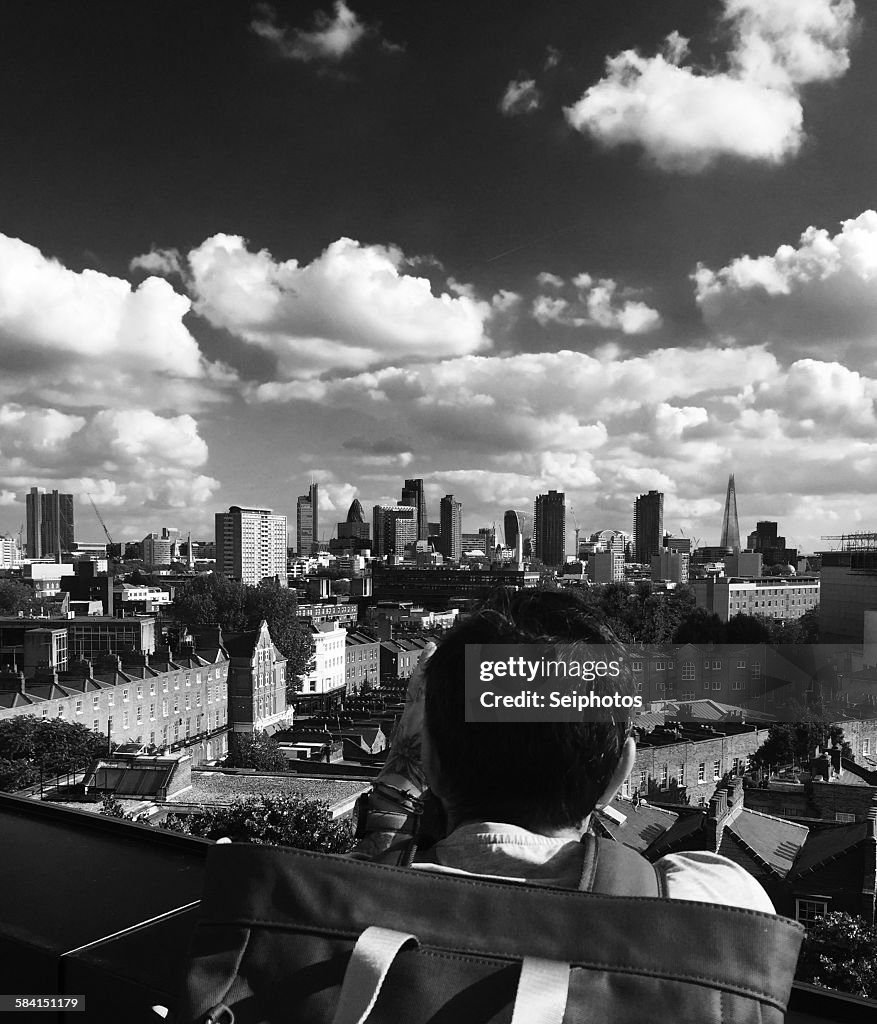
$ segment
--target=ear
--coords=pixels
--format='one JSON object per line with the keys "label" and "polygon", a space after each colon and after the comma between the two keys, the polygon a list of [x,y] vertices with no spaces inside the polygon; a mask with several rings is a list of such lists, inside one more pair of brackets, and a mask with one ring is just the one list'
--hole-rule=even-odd
{"label": "ear", "polygon": [[601,809],[610,803],[630,775],[634,766],[636,754],[636,745],[633,737],[628,737],[625,741],[619,761],[607,786],[598,801],[596,807]]}

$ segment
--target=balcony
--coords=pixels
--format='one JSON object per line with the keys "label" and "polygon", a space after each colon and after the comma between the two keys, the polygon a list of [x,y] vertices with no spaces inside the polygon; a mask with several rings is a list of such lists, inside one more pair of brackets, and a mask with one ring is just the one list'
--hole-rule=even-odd
{"label": "balcony", "polygon": [[[0,793],[0,868],[5,886],[0,908],[0,959],[6,979],[5,989],[29,993],[85,995],[87,1015],[40,1013],[41,1023],[119,1020],[122,1006],[125,1024],[157,1024],[152,1005],[174,1008],[201,892],[204,864],[211,842]],[[868,1024],[877,1018],[877,1002],[795,983],[787,1019],[788,1024]]]}

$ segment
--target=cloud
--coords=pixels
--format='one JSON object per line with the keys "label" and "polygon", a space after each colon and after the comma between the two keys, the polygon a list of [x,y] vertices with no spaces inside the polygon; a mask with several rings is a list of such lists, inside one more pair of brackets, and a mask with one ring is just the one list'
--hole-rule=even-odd
{"label": "cloud", "polygon": [[163,417],[148,409],[134,407],[123,410],[102,410],[87,417],[62,413],[56,410],[8,403],[0,406],[0,487],[12,493],[25,491],[36,482],[73,493],[84,501],[87,493],[134,516],[145,506],[164,509],[196,508],[209,499],[219,485],[217,480],[198,472],[207,461],[208,453],[195,420],[190,415]]}
{"label": "cloud", "polygon": [[178,402],[190,408],[201,403],[233,378],[227,368],[208,362],[182,320],[191,308],[191,301],[159,277],[148,277],[134,289],[129,282],[89,269],[76,273],[22,240],[0,235],[0,398],[25,401],[40,398],[46,405],[85,404],[129,404],[142,399],[164,409]]}
{"label": "cloud", "polygon": [[343,0],[335,0],[331,15],[319,9],[314,16],[313,27],[309,30],[282,26],[277,23],[276,13],[270,4],[259,4],[259,14],[251,23],[251,30],[272,44],[284,58],[305,62],[340,63],[369,38],[380,40],[381,48],[388,53],[402,48],[381,38],[379,29],[362,22]]}
{"label": "cloud", "polygon": [[[569,300],[557,295],[537,295],[532,302],[531,311],[534,318],[543,327],[553,323],[571,327],[599,327],[610,330],[618,330],[627,336],[648,333],[662,326],[662,318],[658,312],[641,301],[629,298],[619,301],[618,283],[609,278],[595,279],[585,272],[572,279],[576,298]],[[563,279],[544,271],[536,277],[539,283],[557,290],[565,286]]]}
{"label": "cloud", "polygon": [[268,251],[251,252],[240,236],[217,234],[188,254],[195,310],[212,324],[276,355],[279,375],[286,379],[303,379],[334,370],[354,371],[393,363],[448,358],[490,347],[483,326],[491,314],[490,305],[463,294],[434,294],[429,280],[403,272],[406,260],[398,248],[364,244],[341,237],[309,264],[301,266],[296,260],[276,262]]}
{"label": "cloud", "polygon": [[707,325],[715,332],[746,341],[757,338],[782,345],[785,350],[821,354],[828,342],[838,351],[837,346],[849,342],[861,348],[864,359],[874,358],[871,352],[877,326],[877,213],[869,209],[854,219],[844,221],[839,232],[832,236],[824,228],[808,227],[801,236],[797,246],[781,245],[773,255],[741,256],[716,272],[699,263],[693,276],[697,300]]}
{"label": "cloud", "polygon": [[129,264],[129,270],[134,271],[140,270],[152,275],[168,276],[173,275],[183,276],[184,272],[182,257],[179,251],[175,248],[160,248],[153,245],[149,252],[132,258]]}
{"label": "cloud", "polygon": [[499,102],[499,109],[505,116],[514,116],[532,113],[540,108],[542,100],[542,96],[533,79],[523,78],[509,82]]}
{"label": "cloud", "polygon": [[662,53],[648,58],[632,48],[607,59],[605,76],[564,112],[571,126],[608,148],[626,144],[640,145],[649,159],[664,170],[691,172],[702,171],[724,155],[776,165],[797,152],[804,138],[801,88],[809,83],[828,81],[841,76],[849,66],[848,48],[855,26],[854,0],[723,0],[723,21],[733,39],[725,70],[700,70],[686,63],[689,42],[676,31],[667,37]]}

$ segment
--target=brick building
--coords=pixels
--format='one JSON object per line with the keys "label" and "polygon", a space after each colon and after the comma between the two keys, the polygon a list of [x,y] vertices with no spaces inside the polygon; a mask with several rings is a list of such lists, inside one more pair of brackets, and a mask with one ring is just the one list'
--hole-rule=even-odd
{"label": "brick building", "polygon": [[223,636],[215,626],[217,649],[225,651],[229,660],[228,679],[229,701],[229,719],[231,730],[238,733],[251,733],[258,731],[272,732],[288,723],[290,716],[286,692],[286,660],[274,646],[266,621],[262,620],[259,629]]}
{"label": "brick building", "polygon": [[346,693],[351,694],[359,693],[364,689],[376,688],[380,681],[380,640],[366,631],[354,629],[347,632],[345,639],[346,654],[345,675]]}

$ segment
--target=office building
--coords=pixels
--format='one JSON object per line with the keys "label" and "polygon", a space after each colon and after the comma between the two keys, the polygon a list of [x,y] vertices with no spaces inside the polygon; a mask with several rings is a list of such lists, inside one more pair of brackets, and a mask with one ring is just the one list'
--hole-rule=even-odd
{"label": "office building", "polygon": [[734,554],[739,554],[741,546],[736,498],[735,479],[732,473],[728,481],[724,511],[720,547],[728,549]]}
{"label": "office building", "polygon": [[503,521],[505,540],[505,546],[512,551],[516,550],[518,537],[522,537],[522,552],[524,557],[530,557],[532,553],[532,516],[527,512],[516,510],[507,510],[504,514]]}
{"label": "office building", "polygon": [[820,574],[821,588],[821,601],[819,611],[820,640],[824,643],[862,643],[865,635],[865,612],[877,609],[877,534],[851,534],[841,539],[842,549],[823,552]]}
{"label": "office building", "polygon": [[26,523],[27,533],[26,550],[28,558],[40,558],[54,555],[60,559],[61,554],[73,550],[74,538],[73,494],[60,493],[56,490],[47,493],[36,487],[32,487],[26,498]]}
{"label": "office building", "polygon": [[153,533],[148,534],[141,542],[141,557],[146,566],[170,566],[172,562],[181,561],[179,533],[177,529],[163,528],[161,534]]}
{"label": "office building", "polygon": [[591,582],[597,584],[603,584],[624,581],[624,553],[610,550],[590,553],[587,559],[587,567],[588,577]]}
{"label": "office building", "polygon": [[806,612],[818,607],[820,600],[820,579],[813,577],[763,577],[757,578],[711,577],[705,580],[696,580],[690,583],[695,594],[697,606],[717,614],[724,623],[737,614],[756,615],[784,621],[798,618]]}
{"label": "office building", "polygon": [[216,513],[215,519],[216,571],[255,587],[264,579],[275,579],[283,586],[287,585],[286,555],[287,537],[287,516],[273,514],[273,510],[232,506],[227,513]]}
{"label": "office building", "polygon": [[388,506],[376,505],[373,510],[373,552],[376,557],[395,556],[404,557],[406,548],[416,543],[417,523],[415,506],[405,505]]}
{"label": "office building", "polygon": [[663,493],[655,490],[650,491],[637,497],[634,504],[633,521],[634,547],[634,562],[650,565],[652,556],[661,554],[663,533]]}
{"label": "office building", "polygon": [[663,548],[660,554],[651,556],[651,578],[653,582],[671,582],[679,584],[689,582],[689,563],[690,555],[686,552],[680,551],[674,548]]}
{"label": "office building", "polygon": [[340,555],[352,555],[371,549],[370,529],[369,525],[365,520],[364,511],[359,500],[355,498],[350,506],[345,521],[337,524],[337,537],[330,539],[329,544],[329,552]]}
{"label": "office building", "polygon": [[406,479],[402,492],[400,504],[404,506],[414,506],[416,510],[417,533],[416,540],[427,540],[429,535],[429,528],[423,479]]}
{"label": "office building", "polygon": [[770,566],[779,564],[796,566],[798,555],[797,549],[786,547],[786,537],[778,535],[778,523],[771,521],[758,521],[755,531],[748,535],[747,543],[750,550],[762,553],[764,566]]}
{"label": "office building", "polygon": [[308,495],[298,496],[296,509],[297,517],[297,550],[300,555],[309,555],[316,552],[319,548],[318,517],[318,508],[319,496],[317,483],[313,482],[309,485]]}
{"label": "office building", "polygon": [[444,558],[454,561],[459,561],[462,556],[462,503],[455,500],[454,495],[445,495],[440,501],[440,522],[439,549]]}

